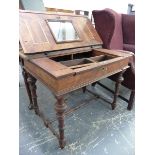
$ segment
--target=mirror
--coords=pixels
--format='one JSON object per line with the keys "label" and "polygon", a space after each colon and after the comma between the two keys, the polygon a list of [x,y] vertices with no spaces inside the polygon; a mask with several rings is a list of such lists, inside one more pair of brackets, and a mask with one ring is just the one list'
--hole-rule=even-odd
{"label": "mirror", "polygon": [[62,21],[47,20],[48,22],[48,24],[57,43],[58,42],[69,42],[76,41],[80,40],[80,39],[77,32],[74,27],[71,21],[61,20]]}

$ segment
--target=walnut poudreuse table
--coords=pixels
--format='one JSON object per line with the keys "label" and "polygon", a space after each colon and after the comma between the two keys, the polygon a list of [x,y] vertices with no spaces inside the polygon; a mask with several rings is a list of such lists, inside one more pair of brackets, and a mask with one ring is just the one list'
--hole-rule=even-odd
{"label": "walnut poudreuse table", "polygon": [[[60,147],[64,148],[65,144],[64,135],[64,117],[66,113],[66,104],[64,101],[64,95],[70,92],[81,88],[85,91],[87,85],[91,84],[103,78],[107,77],[116,73],[120,73],[118,77],[118,81],[116,84],[115,92],[113,101],[111,104],[113,110],[116,106],[116,102],[118,94],[120,84],[123,79],[122,75],[128,66],[129,59],[133,56],[130,52],[121,52],[114,50],[107,50],[102,48],[102,42],[99,36],[91,23],[87,17],[83,16],[76,15],[54,14],[40,12],[24,11],[19,11],[20,21],[20,27],[19,25],[20,33],[20,42],[23,50],[20,51],[20,60],[23,71],[23,75],[26,87],[30,102],[29,109],[34,109],[36,114],[42,118],[46,127],[48,127],[58,139]],[[55,109],[58,122],[59,133],[56,133],[52,126],[51,121],[45,118],[45,115],[40,111],[37,103],[36,86],[35,84],[37,79],[40,81],[51,90],[57,100],[55,104]]]}

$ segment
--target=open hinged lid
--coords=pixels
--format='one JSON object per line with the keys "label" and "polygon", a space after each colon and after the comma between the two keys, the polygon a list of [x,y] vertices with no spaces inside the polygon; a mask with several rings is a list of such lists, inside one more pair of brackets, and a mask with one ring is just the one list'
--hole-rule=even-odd
{"label": "open hinged lid", "polygon": [[19,29],[20,43],[21,43],[24,53],[24,54],[28,54],[39,53],[49,51],[54,51],[58,50],[74,48],[83,47],[87,47],[97,45],[102,45],[102,42],[100,38],[95,29],[88,18],[84,16],[63,14],[54,14],[43,12],[26,11],[20,10],[19,15],[19,24],[20,22]]}

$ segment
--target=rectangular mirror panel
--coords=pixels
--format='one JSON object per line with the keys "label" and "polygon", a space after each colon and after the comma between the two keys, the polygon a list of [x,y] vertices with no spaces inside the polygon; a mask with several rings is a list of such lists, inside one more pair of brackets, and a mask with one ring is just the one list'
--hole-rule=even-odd
{"label": "rectangular mirror panel", "polygon": [[67,21],[63,20],[59,21],[49,20],[47,20],[51,31],[52,31],[53,37],[55,38],[56,42],[65,42],[76,41],[80,39],[77,32],[74,27],[71,21]]}

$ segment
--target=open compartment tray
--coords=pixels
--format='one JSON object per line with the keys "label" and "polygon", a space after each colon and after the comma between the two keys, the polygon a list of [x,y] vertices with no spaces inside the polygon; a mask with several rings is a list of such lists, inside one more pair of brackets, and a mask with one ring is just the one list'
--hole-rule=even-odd
{"label": "open compartment tray", "polygon": [[72,69],[75,69],[84,67],[92,65],[94,65],[94,63],[96,63],[106,61],[117,57],[118,56],[111,55],[107,55],[102,52],[97,51],[94,50],[90,51],[83,53],[78,53],[66,55],[54,57],[49,58],[64,65]]}
{"label": "open compartment tray", "polygon": [[[30,72],[36,77],[43,81],[49,88],[53,90],[55,94],[60,95],[64,94],[77,89],[104,78],[119,72],[124,69],[128,66],[128,62],[131,55],[130,53],[124,53],[110,50],[102,49],[93,49],[93,50],[83,53],[74,53],[64,55],[51,56],[45,58],[41,58],[33,59],[29,62],[30,61],[25,61],[25,65],[26,69]],[[41,75],[45,75],[41,79],[39,78]]]}

